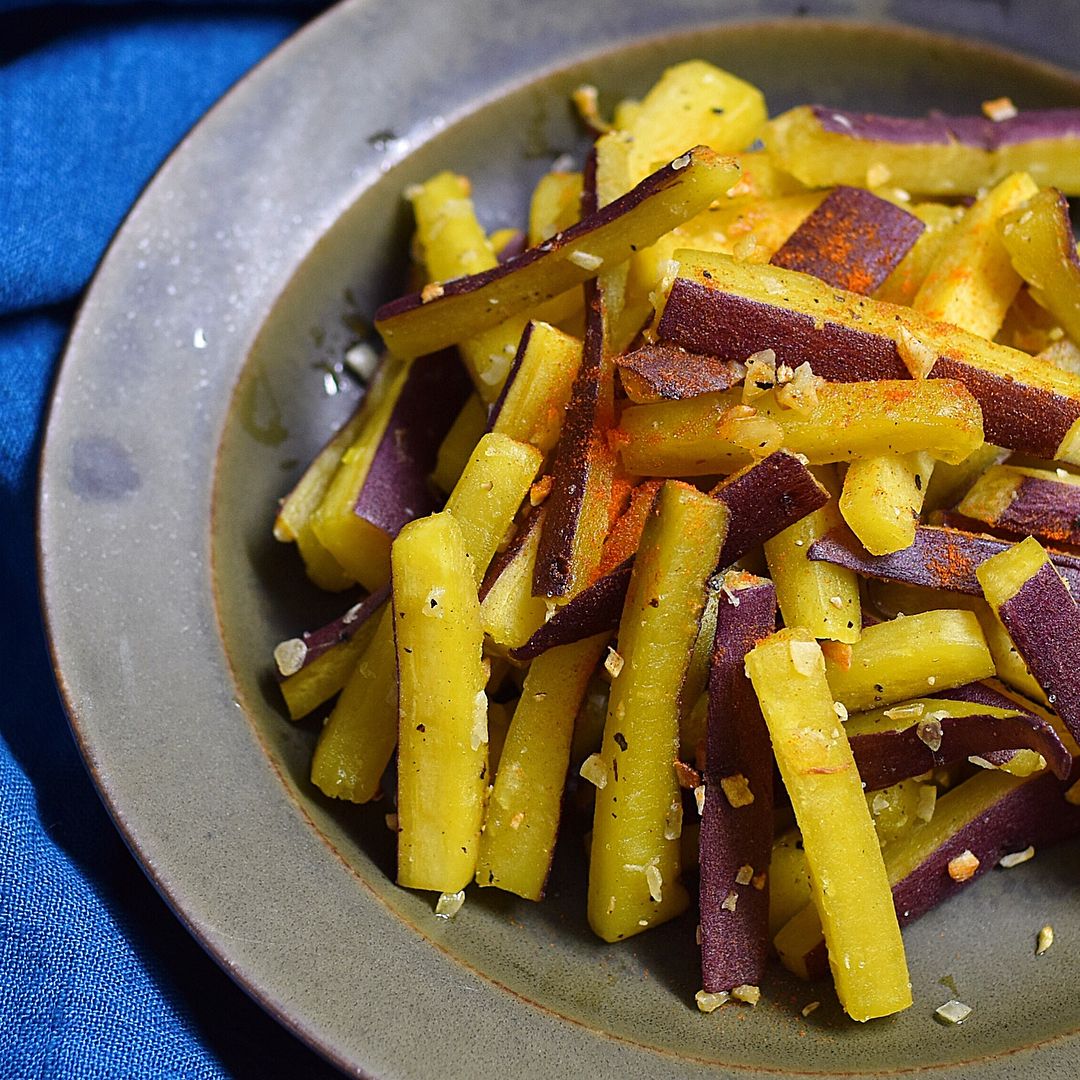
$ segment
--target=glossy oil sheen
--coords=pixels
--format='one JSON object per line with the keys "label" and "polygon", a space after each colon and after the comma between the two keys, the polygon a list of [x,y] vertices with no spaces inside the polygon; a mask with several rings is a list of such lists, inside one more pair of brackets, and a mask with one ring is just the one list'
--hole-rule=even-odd
{"label": "glossy oil sheen", "polygon": [[[537,906],[490,889],[473,893],[452,923],[433,918],[431,897],[397,890],[385,803],[359,809],[323,800],[305,779],[318,723],[290,724],[269,672],[273,644],[338,613],[346,603],[307,587],[294,554],[269,536],[275,503],[359,395],[334,366],[376,304],[400,291],[410,225],[400,190],[442,167],[469,173],[485,225],[520,224],[530,185],[558,153],[584,148],[566,97],[583,80],[599,85],[604,102],[643,92],[668,63],[700,55],[761,85],[773,111],[806,101],[878,111],[968,110],[1005,93],[1022,105],[1080,104],[1080,82],[966,43],[889,26],[898,20],[1017,47],[1059,62],[1074,61],[1079,32],[1058,5],[800,4],[814,14],[866,20],[856,27],[793,17],[794,5],[767,3],[462,2],[448,21],[435,0],[403,5],[355,0],[327,14],[248,79],[202,124],[149,188],[106,260],[78,322],[56,391],[43,461],[41,516],[42,578],[54,654],[78,739],[115,818],[154,880],[210,952],[281,1019],[347,1070],[380,1077],[639,1075],[657,1077],[890,1075],[929,1065],[948,1077],[1073,1077],[1080,1044],[1080,988],[1066,943],[1080,934],[1074,849],[1040,853],[1031,864],[990,874],[968,895],[927,916],[906,933],[916,1005],[897,1019],[860,1026],[843,1020],[829,986],[805,986],[774,972],[759,1007],[701,1015],[692,1005],[699,984],[693,915],[620,946],[601,945],[585,927],[584,847],[577,827],[565,829],[547,901]],[[956,995],[976,1010],[961,1028],[943,1029],[932,1010]],[[1060,944],[1036,961],[1035,934],[1049,920]],[[87,634],[89,626],[127,627],[126,634]],[[823,1005],[805,1020],[799,1010],[814,999]]]}

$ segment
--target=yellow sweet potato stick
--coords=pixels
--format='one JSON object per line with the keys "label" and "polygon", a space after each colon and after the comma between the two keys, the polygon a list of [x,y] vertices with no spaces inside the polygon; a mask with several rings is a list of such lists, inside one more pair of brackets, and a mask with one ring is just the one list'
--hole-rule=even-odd
{"label": "yellow sweet potato stick", "polygon": [[863,1021],[897,1012],[910,1006],[912,997],[904,951],[884,863],[851,751],[836,713],[820,647],[807,631],[786,628],[757,646],[747,656],[746,666],[768,725],[779,769],[795,810],[810,870],[813,901],[824,930],[832,971],[841,1005],[853,1019]]}
{"label": "yellow sweet potato stick", "polygon": [[933,319],[940,320],[989,339],[1000,329],[1006,313],[1021,284],[1020,276],[1013,267],[998,228],[1000,218],[1035,195],[1038,189],[1029,174],[1019,173],[1007,177],[979,199],[967,212],[961,223],[953,229],[912,303],[915,310]]}
{"label": "yellow sweet potato stick", "polygon": [[923,203],[910,207],[910,211],[924,223],[924,231],[900,263],[874,294],[876,298],[889,303],[901,305],[910,305],[934,262],[949,239],[954,228],[964,215],[964,208],[959,206],[947,206],[937,203]]}
{"label": "yellow sweet potato stick", "polygon": [[398,825],[398,881],[402,886],[453,893],[463,889],[475,873],[487,782],[487,703],[482,655],[483,633],[473,576],[459,526],[451,515],[442,513],[411,523],[400,532],[392,547],[392,609],[399,684]]}
{"label": "yellow sweet potato stick", "polygon": [[532,584],[545,508],[541,507],[523,522],[508,548],[492,566],[480,592],[482,618],[486,632],[497,646],[509,650],[523,645],[544,622],[548,614],[548,600],[532,595]]}
{"label": "yellow sweet potato stick", "polygon": [[850,665],[845,668],[831,659],[826,661],[829,684],[835,698],[851,712],[863,711],[955,687],[984,678],[994,673],[994,665],[978,620],[972,612],[959,610],[938,610],[903,617],[864,628],[861,638],[852,646]]}
{"label": "yellow sweet potato stick", "polygon": [[845,476],[839,507],[844,519],[866,549],[873,555],[884,555],[910,546],[914,539],[925,492],[935,465],[934,459],[924,452],[899,455],[877,455],[852,462]]}
{"label": "yellow sweet potato stick", "polygon": [[781,447],[803,455],[816,465],[888,453],[904,454],[923,449],[943,460],[959,462],[983,442],[980,408],[966,388],[956,380],[936,380],[827,383],[817,388],[815,405],[804,411],[780,407],[772,390],[755,400],[753,406],[743,406],[739,392],[711,393],[688,399],[628,407],[622,414],[618,439],[624,467],[633,474],[653,476],[693,476],[732,472]]}
{"label": "yellow sweet potato stick", "polygon": [[674,770],[679,738],[679,691],[689,661],[706,595],[706,581],[715,569],[726,530],[727,508],[720,502],[682,483],[667,483],[661,491],[656,510],[647,523],[633,572],[618,635],[620,665],[612,683],[602,748],[590,776],[598,782],[589,873],[588,917],[592,929],[607,942],[625,938],[677,916],[688,906],[689,898],[680,880],[681,797]]}
{"label": "yellow sweet potato stick", "polygon": [[545,454],[557,443],[575,377],[582,360],[582,341],[543,322],[533,322],[527,325],[502,394],[492,407],[491,430],[532,445]]}
{"label": "yellow sweet potato stick", "polygon": [[778,361],[793,369],[808,361],[816,374],[831,381],[919,378],[961,380],[978,401],[988,441],[1047,459],[1080,460],[1080,377],[1023,353],[909,309],[836,289],[805,274],[737,261],[721,255],[678,250],[677,265],[657,328],[658,338],[688,350],[727,359],[742,359],[764,348],[772,348]]}
{"label": "yellow sweet potato stick", "polygon": [[667,69],[642,100],[628,128],[633,147],[630,159],[633,182],[638,182],[660,165],[678,155],[687,146],[695,143],[707,146],[720,153],[738,153],[751,144],[767,118],[764,96],[756,87],[702,60],[690,60]]}
{"label": "yellow sweet potato stick", "polygon": [[376,314],[376,325],[392,353],[405,358],[422,355],[473,336],[568,289],[629,258],[634,248],[644,247],[681,222],[689,219],[726,191],[738,177],[738,166],[733,160],[698,146],[652,174],[626,195],[585,218],[577,224],[502,265],[478,274],[443,283],[441,291],[429,289],[426,302],[418,293],[383,306]]}
{"label": "yellow sweet potato stick", "polygon": [[575,719],[592,674],[610,637],[605,634],[548,651],[532,663],[510,724],[488,806],[479,851],[476,880],[480,886],[494,886],[534,901],[542,898],[557,834]]}
{"label": "yellow sweet potato stick", "polygon": [[378,793],[382,776],[393,753],[397,738],[397,678],[392,616],[387,606],[379,617],[371,640],[357,662],[319,737],[311,765],[311,780],[325,795],[359,803],[369,802]]}
{"label": "yellow sweet potato stick", "polygon": [[1029,284],[1033,296],[1054,316],[1074,342],[1080,342],[1080,265],[1070,220],[1067,200],[1055,189],[1046,189],[1033,196],[1027,204],[1004,215],[998,222],[1001,238],[1017,273]]}
{"label": "yellow sweet potato stick", "polygon": [[480,585],[499,544],[504,538],[541,464],[542,456],[536,448],[493,431],[485,435],[476,446],[461,477],[448,499],[445,508],[457,521],[464,539],[466,555],[476,587]]}
{"label": "yellow sweet potato stick", "polygon": [[836,498],[839,486],[832,467],[822,466],[814,469],[814,476],[829,489],[832,497],[829,502],[766,542],[764,548],[770,574],[776,588],[778,602],[786,625],[806,627],[816,637],[851,644],[859,639],[862,621],[858,579],[853,571],[830,564],[825,570],[820,562],[808,560],[807,554],[814,541],[842,524]]}
{"label": "yellow sweet potato stick", "polygon": [[474,393],[468,398],[439,447],[432,479],[438,488],[445,492],[451,491],[458,480],[476,444],[487,429],[488,419],[488,408],[478,394]]}
{"label": "yellow sweet potato stick", "polygon": [[[468,179],[445,171],[409,192],[416,219],[418,241],[430,281],[434,283],[489,271],[499,266],[496,254],[474,212]],[[516,345],[524,326],[524,317],[485,328],[485,332],[460,342],[462,358],[482,399],[490,403],[496,397],[511,363]]]}

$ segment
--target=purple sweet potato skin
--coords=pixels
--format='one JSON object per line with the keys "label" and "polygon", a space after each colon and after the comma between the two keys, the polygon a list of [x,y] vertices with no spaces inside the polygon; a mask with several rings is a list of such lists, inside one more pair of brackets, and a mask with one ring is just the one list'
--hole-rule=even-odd
{"label": "purple sweet potato skin", "polygon": [[905,379],[910,377],[893,340],[826,321],[817,325],[810,315],[750,299],[683,278],[675,278],[656,331],[659,338],[693,352],[714,354],[724,359],[740,361],[765,348],[773,348],[778,362],[794,367],[809,359],[815,373],[830,381],[867,381],[877,379]]}
{"label": "purple sweet potato skin", "polygon": [[791,453],[780,450],[720,482],[709,494],[724,502],[729,510],[729,526],[719,561],[720,568],[729,566],[752,549],[825,504],[831,496],[805,465]]}
{"label": "purple sweet potato skin", "polygon": [[354,505],[355,514],[393,537],[410,521],[433,512],[439,506],[439,499],[429,482],[429,476],[435,465],[438,448],[472,389],[471,382],[455,351],[444,351],[415,361],[372,460],[366,479]]}
{"label": "purple sweet potato skin", "polygon": [[[974,570],[978,565],[1007,548],[1009,543],[991,537],[938,526],[918,526],[913,545],[890,555],[870,556],[847,530],[835,530],[813,543],[808,552],[808,559],[830,562],[869,577],[887,581],[896,581],[946,591],[978,596],[983,594]],[[1074,589],[1080,591],[1080,557],[1055,552],[1052,562]]]}
{"label": "purple sweet potato skin", "polygon": [[[750,584],[737,589],[738,607],[725,593],[720,599],[708,685],[709,703],[705,778],[706,796],[700,838],[700,903],[703,988],[710,992],[729,991],[740,984],[761,985],[768,954],[768,876],[762,889],[735,881],[741,867],[751,866],[754,876],[768,871],[773,839],[773,755],[768,732],[751,684],[744,671],[745,654],[775,629],[777,608],[773,583],[755,578]],[[755,800],[747,806],[733,807],[723,793],[721,779],[740,773],[745,777]],[[738,898],[733,912],[722,905],[731,892]]]}
{"label": "purple sweet potato skin", "polygon": [[542,505],[531,509],[525,519],[516,530],[510,542],[504,550],[496,553],[486,572],[478,592],[478,598],[482,604],[499,577],[519,553],[534,531],[542,525],[544,510]]}
{"label": "purple sweet potato skin", "polygon": [[729,389],[743,378],[745,370],[742,364],[731,360],[720,360],[713,356],[693,353],[674,345],[663,343],[649,343],[615,360],[620,372],[628,372],[640,379],[659,398],[673,400],[697,396],[701,394]]}
{"label": "purple sweet potato skin", "polygon": [[985,437],[988,442],[1022,450],[1050,461],[1056,456],[1058,448],[1075,421],[1080,418],[1080,402],[1039,388],[1012,381],[950,357],[940,357],[928,377],[954,379],[963,383],[977,400],[982,411]]}
{"label": "purple sweet potato skin", "polygon": [[1045,140],[1080,139],[1080,110],[1066,108],[1024,111],[1006,120],[996,121],[980,116],[955,116],[934,112],[925,117],[907,118],[850,112],[815,105],[811,110],[824,131],[866,141],[875,141],[900,144],[944,145],[958,143],[989,151],[1006,145]]}
{"label": "purple sweet potato skin", "polygon": [[[694,352],[714,354],[722,358],[740,361],[765,348],[773,349],[778,360],[792,367],[809,360],[815,373],[828,381],[853,382],[880,379],[907,379],[911,377],[893,339],[824,320],[818,323],[808,314],[723,291],[685,278],[675,278],[657,329],[658,338]],[[1080,401],[1002,377],[951,356],[939,356],[928,377],[953,379],[963,383],[980,404],[986,441],[1053,460],[1064,437],[1080,415]]]}
{"label": "purple sweet potato skin", "polygon": [[564,644],[575,642],[600,633],[617,630],[631,575],[634,560],[628,559],[579,593],[542,626],[521,646],[510,651],[515,660],[530,661],[549,649]]}
{"label": "purple sweet potato skin", "polygon": [[864,189],[841,185],[834,189],[769,259],[772,265],[813,275],[831,285],[869,296],[880,286],[904,257],[924,230],[924,224],[912,214]]}
{"label": "purple sweet potato skin", "polygon": [[999,531],[1022,538],[1030,535],[1061,544],[1080,545],[1080,486],[1038,477],[1022,477],[1011,502],[997,519],[987,523]]}
{"label": "purple sweet potato skin", "polygon": [[1080,808],[1065,802],[1061,781],[1051,775],[1042,775],[1018,786],[999,799],[989,811],[961,829],[903,880],[894,885],[892,891],[897,914],[901,925],[911,922],[967,886],[970,882],[956,882],[948,874],[948,862],[968,849],[979,859],[976,877],[997,865],[1003,855],[1034,845],[1038,849],[1077,834],[1080,830]]}
{"label": "purple sweet potato skin", "polygon": [[1080,608],[1052,563],[1045,563],[996,611],[1020,655],[1037,681],[1047,694],[1047,698],[1075,739],[1080,736]]}
{"label": "purple sweet potato skin", "polygon": [[918,736],[917,724],[902,730],[852,735],[850,742],[860,776],[867,791],[878,790],[905,779],[923,774],[931,769],[965,761],[972,755],[988,758],[989,754],[1026,748],[1041,753],[1058,779],[1067,779],[1073,759],[1052,727],[1043,719],[1026,713],[1018,712],[1009,718],[984,715],[945,718],[940,721],[942,736],[940,749],[934,753]]}
{"label": "purple sweet potato skin", "polygon": [[333,621],[315,630],[304,632],[301,639],[306,647],[302,667],[309,665],[334,646],[350,640],[365,622],[373,615],[379,611],[390,595],[390,587],[387,583]]}

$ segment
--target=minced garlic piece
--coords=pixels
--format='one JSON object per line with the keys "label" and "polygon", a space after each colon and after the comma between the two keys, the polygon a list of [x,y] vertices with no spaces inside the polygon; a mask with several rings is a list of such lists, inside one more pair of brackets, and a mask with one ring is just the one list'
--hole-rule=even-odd
{"label": "minced garlic piece", "polygon": [[488,702],[486,693],[482,690],[477,693],[474,703],[474,714],[470,737],[470,745],[474,752],[489,741],[488,728]]}
{"label": "minced garlic piece", "polygon": [[734,999],[753,1006],[757,1004],[760,1000],[761,994],[758,986],[749,984],[743,984],[736,987],[731,991],[731,995]]}
{"label": "minced garlic piece", "polygon": [[515,831],[519,829],[521,824],[523,821],[525,816],[523,811],[519,811],[513,815],[508,824],[510,828]]}
{"label": "minced garlic piece", "polygon": [[710,993],[704,990],[699,990],[694,997],[699,1010],[704,1013],[710,1013],[727,1003],[730,999],[730,994],[726,992]]}
{"label": "minced garlic piece", "polygon": [[736,260],[745,261],[753,256],[758,246],[757,239],[751,232],[737,239],[732,246],[732,255]]}
{"label": "minced garlic piece", "polygon": [[753,877],[753,867],[747,864],[740,867],[736,874],[735,879],[736,883],[740,885],[746,885],[750,883]]}
{"label": "minced garlic piece", "polygon": [[971,1007],[955,999],[951,999],[935,1010],[935,1016],[943,1023],[959,1025],[967,1019],[973,1011]]}
{"label": "minced garlic piece", "polygon": [[301,638],[294,638],[283,641],[276,646],[273,652],[274,659],[280,673],[284,678],[295,674],[303,668],[307,653],[307,647]]}
{"label": "minced garlic piece", "polygon": [[970,850],[966,850],[952,859],[948,862],[948,872],[951,879],[959,883],[970,880],[979,868],[980,861]]}
{"label": "minced garlic piece", "polygon": [[913,379],[925,379],[938,360],[938,354],[928,345],[909,331],[906,327],[900,326],[896,344],[898,353]]}
{"label": "minced garlic piece", "polygon": [[699,816],[703,814],[705,804],[706,792],[705,784],[701,784],[696,787],[693,790]]}
{"label": "minced garlic piece", "polygon": [[663,881],[661,872],[657,865],[648,865],[645,870],[645,876],[651,898],[658,903],[662,901],[662,891]]}
{"label": "minced garlic piece", "polygon": [[1054,941],[1054,932],[1053,928],[1050,924],[1046,924],[1039,930],[1037,939],[1036,956],[1041,956],[1051,947]]}
{"label": "minced garlic piece", "polygon": [[692,158],[691,152],[687,152],[671,162],[671,167],[673,171],[677,171],[690,165]]}
{"label": "minced garlic piece", "polygon": [[681,799],[677,798],[670,806],[665,817],[664,836],[666,840],[675,840],[681,838],[683,823],[683,808]]}
{"label": "minced garlic piece", "polygon": [[435,912],[436,917],[444,919],[453,918],[463,906],[465,897],[464,889],[452,894],[444,893],[440,894],[436,903]]}
{"label": "minced garlic piece", "polygon": [[825,381],[814,374],[809,362],[803,362],[796,367],[789,382],[778,389],[775,396],[777,402],[781,407],[800,412],[806,412],[818,407],[818,389]]}
{"label": "minced garlic piece", "polygon": [[767,879],[767,871],[762,871],[753,877],[751,880],[752,887],[757,891],[761,891],[764,889]]}
{"label": "minced garlic piece", "polygon": [[918,723],[916,730],[917,737],[934,753],[940,750],[943,734],[940,719],[932,718]]}
{"label": "minced garlic piece", "polygon": [[734,808],[740,808],[754,803],[754,795],[745,776],[741,772],[728,777],[721,778],[720,785],[730,805]]}
{"label": "minced garlic piece", "polygon": [[833,704],[834,711],[841,722],[846,722],[849,716],[847,708],[840,701],[834,701]]}
{"label": "minced garlic piece", "polygon": [[748,404],[765,394],[775,386],[776,376],[776,361],[775,352],[771,349],[765,349],[750,355],[746,361],[746,370],[742,393],[742,401]]}
{"label": "minced garlic piece", "polygon": [[981,108],[984,115],[995,123],[1014,118],[1018,115],[1018,109],[1010,98],[1006,96],[982,102]]}
{"label": "minced garlic piece", "polygon": [[788,644],[792,663],[796,671],[805,676],[810,676],[816,674],[822,670],[824,663],[820,647],[814,642],[793,640]]}
{"label": "minced garlic piece", "polygon": [[1026,862],[1032,859],[1035,854],[1035,849],[1032,845],[1023,850],[1005,855],[999,860],[999,866],[1008,869]]}
{"label": "minced garlic piece", "polygon": [[890,719],[898,719],[919,718],[925,713],[925,707],[922,703],[914,702],[909,704],[896,706],[885,710],[883,715]]}
{"label": "minced garlic piece", "polygon": [[579,770],[579,775],[599,789],[606,787],[608,776],[607,766],[599,753],[594,753],[585,759]]}
{"label": "minced garlic piece", "polygon": [[866,174],[866,187],[871,188],[881,187],[887,183],[892,175],[891,171],[888,166],[881,162],[877,162],[870,165]]}
{"label": "minced garlic piece", "polygon": [[623,669],[625,663],[623,657],[613,648],[609,646],[607,655],[604,662],[605,669],[613,679],[617,678]]}
{"label": "minced garlic piece", "polygon": [[575,265],[587,271],[592,271],[597,270],[603,265],[603,258],[581,250],[575,250],[568,254],[567,259]]}
{"label": "minced garlic piece", "polygon": [[421,303],[425,304],[439,298],[444,295],[445,290],[442,284],[438,282],[430,282],[424,286],[421,292]]}
{"label": "minced garlic piece", "polygon": [[808,1003],[801,1011],[801,1015],[805,1018],[809,1016],[820,1007],[821,1002],[816,1000]]}
{"label": "minced garlic piece", "polygon": [[722,909],[731,912],[735,912],[737,906],[738,896],[734,891],[730,891],[720,905]]}

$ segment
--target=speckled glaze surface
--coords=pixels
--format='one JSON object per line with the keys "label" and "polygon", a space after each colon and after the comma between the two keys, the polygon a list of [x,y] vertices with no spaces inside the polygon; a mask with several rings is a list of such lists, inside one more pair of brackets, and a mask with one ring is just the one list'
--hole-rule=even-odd
{"label": "speckled glaze surface", "polygon": [[[701,1016],[692,1005],[698,982],[692,916],[618,948],[600,945],[585,928],[582,844],[568,828],[547,903],[535,906],[486,889],[450,923],[434,920],[430,898],[395,889],[385,807],[332,806],[305,781],[315,725],[288,723],[268,671],[273,643],[336,613],[341,604],[306,587],[292,553],[269,538],[274,503],[358,396],[334,366],[376,304],[399,290],[409,227],[400,189],[443,166],[469,173],[487,225],[519,223],[529,185],[560,152],[582,148],[565,95],[584,79],[598,84],[605,101],[641,92],[669,62],[700,55],[761,84],[774,110],[805,101],[887,111],[966,110],[1003,93],[1025,105],[1080,104],[1080,81],[975,44],[1003,45],[1056,64],[1076,64],[1080,32],[1068,5],[1046,2],[786,3],[744,0],[649,2],[458,0],[451,19],[439,0],[351,0],[314,23],[246,80],[191,135],[146,192],[108,254],[78,321],[56,389],[42,465],[40,520],[42,583],[58,676],[84,756],[117,822],[151,877],[205,947],[265,1006],[348,1072],[381,1078],[621,1076],[889,1076],[919,1071],[950,1078],[1076,1077],[1080,1038],[1080,985],[1071,944],[1080,939],[1076,849],[1064,848],[985,881],[906,932],[917,1004],[900,1018],[859,1026],[843,1021],[830,988],[771,978],[761,1006]],[[935,1024],[933,1008],[955,995],[976,1009],[962,1028]],[[1059,944],[1036,961],[1035,933],[1052,921]],[[823,1005],[805,1020],[799,1010],[814,999]]]}

